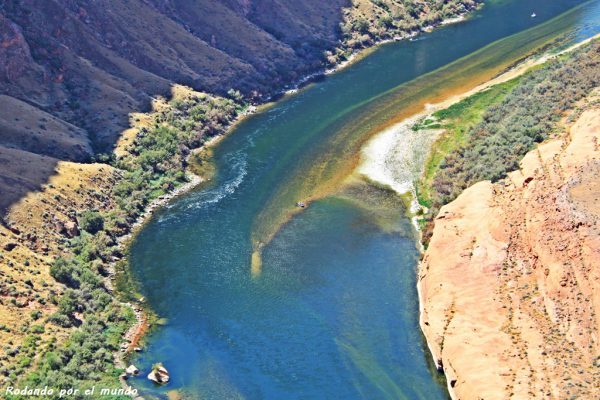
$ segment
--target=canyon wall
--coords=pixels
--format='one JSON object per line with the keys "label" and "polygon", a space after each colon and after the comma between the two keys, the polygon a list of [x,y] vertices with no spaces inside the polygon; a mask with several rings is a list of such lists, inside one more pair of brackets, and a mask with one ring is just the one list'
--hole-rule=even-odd
{"label": "canyon wall", "polygon": [[442,207],[436,219],[433,234],[419,271],[418,283],[421,302],[421,325],[438,368],[445,372],[452,397],[456,399],[600,398],[600,231],[600,108],[594,95],[571,118],[577,121],[573,124],[565,122],[565,132],[531,150],[522,161],[519,169],[498,183],[480,182],[465,190],[457,199]]}

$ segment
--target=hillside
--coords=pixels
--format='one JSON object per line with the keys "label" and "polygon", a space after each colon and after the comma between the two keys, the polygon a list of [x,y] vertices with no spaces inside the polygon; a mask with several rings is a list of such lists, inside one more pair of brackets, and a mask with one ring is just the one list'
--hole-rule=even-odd
{"label": "hillside", "polygon": [[[0,158],[3,162],[0,177],[0,210],[4,211],[21,197],[44,183],[59,160],[90,161],[94,154],[110,152],[124,129],[128,128],[130,112],[149,111],[152,97],[168,94],[173,83],[183,84],[198,90],[224,95],[232,88],[240,91],[246,99],[259,102],[307,74],[344,59],[355,49],[371,45],[377,40],[406,34],[464,12],[476,5],[475,0],[422,0],[398,1],[342,0],[326,1],[231,0],[221,1],[199,0],[133,0],[93,1],[52,0],[48,1],[24,0],[20,1],[0,1],[0,101]],[[15,167],[21,157],[28,160],[26,166]]]}

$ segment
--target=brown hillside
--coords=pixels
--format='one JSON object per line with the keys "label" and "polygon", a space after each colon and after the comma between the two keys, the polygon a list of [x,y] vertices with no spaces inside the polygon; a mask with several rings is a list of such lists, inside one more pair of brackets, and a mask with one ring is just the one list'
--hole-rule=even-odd
{"label": "brown hillside", "polygon": [[[367,46],[379,39],[409,32],[464,12],[476,4],[476,0],[454,0],[447,2],[428,0],[383,0],[375,3],[370,0],[294,1],[272,0],[97,0],[32,0],[10,1],[0,0],[0,131],[0,155],[5,162],[12,157],[9,148],[27,151],[31,167],[36,154],[77,162],[89,159],[91,154],[111,151],[122,131],[128,127],[130,113],[150,110],[152,96],[168,95],[172,83],[184,84],[195,89],[223,95],[231,88],[239,90],[247,97],[259,101],[304,75],[343,58],[352,48]],[[27,186],[13,180],[15,165],[3,163],[0,174],[0,208],[3,213],[11,203],[48,179],[41,169],[25,172]],[[46,165],[47,159],[41,157],[37,162]],[[39,180],[30,179],[35,174]]]}

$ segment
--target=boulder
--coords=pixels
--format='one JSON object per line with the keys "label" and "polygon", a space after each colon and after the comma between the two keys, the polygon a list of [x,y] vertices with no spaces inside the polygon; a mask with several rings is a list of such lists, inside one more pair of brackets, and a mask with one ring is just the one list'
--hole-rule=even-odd
{"label": "boulder", "polygon": [[125,372],[129,375],[138,375],[139,373],[139,369],[133,365],[133,364],[126,368]]}
{"label": "boulder", "polygon": [[153,367],[152,371],[148,374],[147,378],[152,381],[158,384],[165,384],[169,382],[170,377],[168,372],[165,367],[161,364],[158,364]]}
{"label": "boulder", "polygon": [[74,238],[74,237],[79,235],[79,230],[77,224],[73,221],[69,221],[64,224],[64,227],[65,235],[70,238]]}
{"label": "boulder", "polygon": [[17,243],[11,242],[6,244],[5,244],[3,248],[6,251],[12,251],[16,246],[17,248]]}

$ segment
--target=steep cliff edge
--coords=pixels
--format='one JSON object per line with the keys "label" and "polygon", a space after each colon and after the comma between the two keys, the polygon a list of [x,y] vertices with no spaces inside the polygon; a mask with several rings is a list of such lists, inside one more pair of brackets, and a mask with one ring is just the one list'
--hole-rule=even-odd
{"label": "steep cliff edge", "polygon": [[436,219],[433,234],[419,271],[419,288],[421,303],[421,326],[438,367],[445,371],[452,398],[463,399],[598,398],[600,385],[600,255],[600,108],[593,98],[574,124],[565,133],[529,152],[521,162],[520,169],[498,183],[480,182],[465,190],[457,199],[442,207]]}

